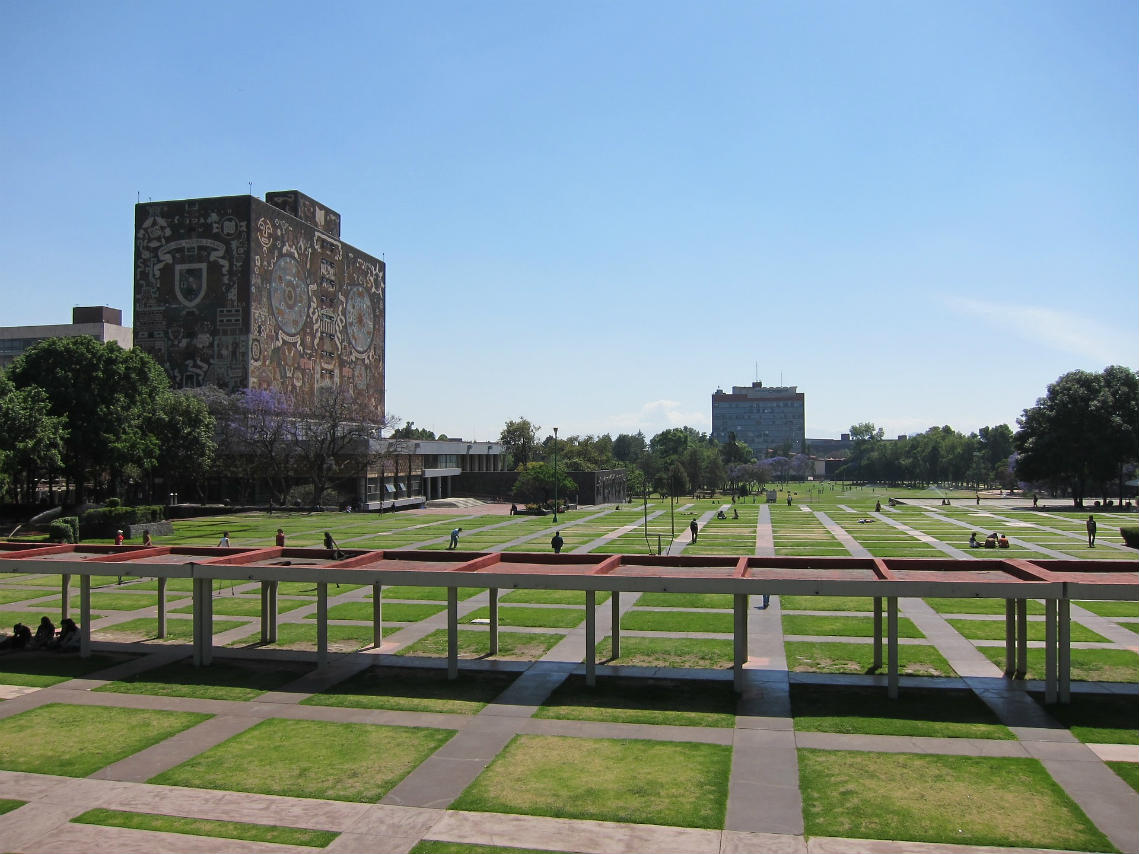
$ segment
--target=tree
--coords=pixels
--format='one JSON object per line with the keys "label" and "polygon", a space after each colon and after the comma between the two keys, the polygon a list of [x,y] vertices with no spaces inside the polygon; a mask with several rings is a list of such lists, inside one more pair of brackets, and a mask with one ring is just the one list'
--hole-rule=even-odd
{"label": "tree", "polygon": [[[529,463],[521,472],[512,491],[513,495],[524,502],[545,504],[552,500],[554,494],[555,474],[554,466],[545,463]],[[557,491],[559,499],[574,494],[578,488],[573,480],[569,478],[559,463],[557,474]]]}
{"label": "tree", "polygon": [[116,342],[100,343],[87,336],[42,340],[17,358],[10,367],[7,375],[16,388],[40,387],[47,394],[51,415],[65,420],[66,436],[63,448],[63,467],[74,484],[76,501],[83,501],[86,484],[90,481],[100,493],[108,482],[112,491],[116,491],[125,469],[149,470],[156,462],[159,444],[149,429],[159,401],[171,388],[166,374],[154,359],[139,349],[123,350]]}
{"label": "tree", "polygon": [[390,437],[396,439],[431,440],[436,440],[436,434],[432,431],[414,426],[414,421],[408,421],[405,425],[393,431]]}
{"label": "tree", "polygon": [[361,406],[343,386],[321,389],[311,407],[304,410],[294,410],[291,414],[297,425],[297,456],[307,471],[312,485],[313,503],[320,503],[330,478],[359,470],[368,457],[368,444],[370,439],[378,437],[381,430],[388,425],[388,418],[377,419],[375,414]]}
{"label": "tree", "polygon": [[527,418],[521,417],[519,419],[507,421],[500,434],[499,440],[511,458],[513,467],[518,470],[530,462],[534,461],[535,451],[538,445],[537,434],[541,428],[532,424]]}
{"label": "tree", "polygon": [[50,414],[50,402],[47,395],[41,388],[34,386],[22,389],[15,389],[0,376],[0,468],[10,481],[17,501],[33,503],[35,499],[36,484],[41,477],[49,476],[60,468],[65,438],[64,418]]}
{"label": "tree", "polygon": [[646,442],[643,432],[639,431],[635,434],[619,434],[613,441],[612,453],[615,459],[620,462],[635,463],[644,455],[646,448]]}
{"label": "tree", "polygon": [[289,401],[275,391],[250,389],[238,393],[231,427],[236,453],[247,457],[254,475],[264,479],[276,503],[284,503],[288,488],[290,473],[297,448],[296,424]]}
{"label": "tree", "polygon": [[1124,465],[1139,457],[1139,374],[1124,366],[1110,366],[1100,374],[1080,370],[1067,373],[1048,386],[1045,396],[1038,399],[1036,405],[1025,410],[1018,420],[1019,429],[1014,438],[1017,453],[1016,475],[1019,480],[1066,484],[1071,491],[1074,504],[1080,506],[1090,486],[1103,484],[1116,478]]}
{"label": "tree", "polygon": [[215,438],[216,422],[206,403],[200,396],[188,392],[197,390],[185,390],[168,393],[160,400],[151,429],[158,442],[159,449],[154,473],[158,474],[179,493],[187,484],[201,496],[201,483],[211,470],[217,446]]}

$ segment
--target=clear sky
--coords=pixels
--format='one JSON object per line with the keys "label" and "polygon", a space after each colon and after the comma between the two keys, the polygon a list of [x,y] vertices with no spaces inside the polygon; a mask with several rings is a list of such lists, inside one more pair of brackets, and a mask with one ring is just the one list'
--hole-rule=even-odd
{"label": "clear sky", "polygon": [[712,391],[758,380],[805,391],[808,436],[836,436],[855,422],[874,421],[892,435],[947,424],[964,431],[1015,420],[1064,371],[1139,364],[1139,160],[1138,7],[1134,0],[891,2],[365,2],[5,2],[0,46],[4,59],[0,325],[64,323],[77,303],[131,307],[133,208],[137,198],[170,199],[299,189],[343,214],[343,238],[388,263],[387,389],[389,412],[452,437],[495,439],[505,419],[525,416],[549,433],[654,432],[684,423],[708,431]]}

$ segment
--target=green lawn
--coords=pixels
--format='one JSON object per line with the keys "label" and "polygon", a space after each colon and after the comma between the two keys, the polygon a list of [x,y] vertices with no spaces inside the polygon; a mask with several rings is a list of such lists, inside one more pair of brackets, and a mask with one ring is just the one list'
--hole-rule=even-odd
{"label": "green lawn", "polygon": [[[382,606],[382,617],[384,622],[416,622],[444,611],[447,606],[421,603],[389,602],[383,601]],[[349,602],[333,606],[328,609],[328,618],[332,620],[349,620],[373,622],[373,602]],[[316,619],[316,612],[307,615],[307,619]]]}
{"label": "green lawn", "polygon": [[224,821],[180,817],[165,815],[104,809],[99,808],[87,811],[73,818],[71,822],[130,829],[265,842],[280,845],[295,845],[322,848],[327,846],[339,836],[338,832]]}
{"label": "green lawn", "polygon": [[454,730],[295,720],[270,718],[148,781],[155,784],[371,803],[378,801],[414,768],[453,736]]}
{"label": "green lawn", "polygon": [[730,610],[734,607],[733,594],[670,593],[651,592],[645,592],[640,595],[635,604],[639,607],[705,608]]}
{"label": "green lawn", "polygon": [[450,809],[546,816],[562,818],[708,828],[723,828],[732,749],[723,745],[641,740],[617,740],[528,735],[518,735],[451,805]]}
{"label": "green lawn", "polygon": [[131,656],[101,653],[82,659],[78,655],[36,651],[17,651],[5,653],[0,659],[0,684],[36,687],[45,687],[90,674],[127,660]]}
{"label": "green lawn", "polygon": [[1102,617],[1126,617],[1139,618],[1139,603],[1132,601],[1076,601],[1072,603]]}
{"label": "green lawn", "polygon": [[[283,648],[310,651],[316,650],[318,625],[315,621],[306,621],[302,623],[279,623],[277,629],[277,642],[262,645],[259,625],[249,623],[250,633],[228,643],[229,647],[261,646],[272,648]],[[332,652],[352,652],[372,645],[374,640],[373,626],[330,625],[327,628],[328,650]],[[401,627],[386,625],[382,628],[384,636],[397,632]]]}
{"label": "green lawn", "polygon": [[[533,604],[567,605],[584,607],[586,603],[586,596],[585,591],[577,590],[554,590],[521,589],[512,591],[500,597],[500,602],[508,603]],[[607,601],[611,595],[608,591],[596,591],[595,602],[599,605]]]}
{"label": "green lawn", "polygon": [[799,749],[799,772],[806,835],[996,846],[1058,848],[1086,851],[1114,851],[1111,844],[1035,759],[903,754]]}
{"label": "green lawn", "polygon": [[413,668],[373,667],[301,701],[303,705],[365,708],[475,715],[513,683],[518,673],[463,669],[456,680],[448,680],[446,670],[438,668]]}
{"label": "green lawn", "polygon": [[[943,614],[987,614],[1004,616],[1005,612],[1005,600],[988,598],[928,598],[924,600],[935,610]],[[1028,615],[1043,615],[1045,611],[1043,604],[1038,601],[1029,599],[1026,604]]]}
{"label": "green lawn", "polygon": [[885,687],[802,684],[791,684],[791,702],[796,731],[872,734],[879,735],[1011,739],[1016,737],[973,692],[965,689],[905,688],[894,701],[887,698]]}
{"label": "green lawn", "polygon": [[[856,616],[828,616],[783,614],[782,619],[783,630],[785,635],[811,636],[874,637],[874,617]],[[908,638],[923,638],[923,634],[909,618],[899,617],[898,622],[898,636]],[[883,638],[886,631],[886,621],[883,617],[882,626]]]}
{"label": "green lawn", "polygon": [[1139,763],[1127,762],[1118,762],[1115,761],[1106,763],[1119,776],[1129,785],[1139,793]]}
{"label": "green lawn", "polygon": [[11,799],[0,799],[0,815],[1,815],[14,810],[27,803],[26,801]]}
{"label": "green lawn", "polygon": [[[79,777],[85,777],[94,772],[206,720],[210,715],[193,713],[93,706],[79,706],[51,703],[0,720],[0,767],[6,770]],[[81,742],[46,734],[82,733]]]}
{"label": "green lawn", "polygon": [[721,633],[729,634],[733,633],[733,613],[631,610],[623,615],[620,626],[624,629],[638,631]]}
{"label": "green lawn", "polygon": [[[581,624],[585,619],[585,610],[581,608],[553,607],[534,607],[501,605],[498,610],[499,625],[507,626],[550,628],[572,628]],[[488,606],[476,609],[460,619],[461,623],[471,623],[475,620],[489,620],[490,612]]]}
{"label": "green lawn", "polygon": [[265,663],[242,661],[218,660],[205,667],[195,667],[187,661],[180,661],[140,673],[122,680],[111,682],[94,690],[101,692],[189,697],[223,700],[249,700],[280,687],[299,678],[312,668],[301,662],[279,662]]}
{"label": "green lawn", "polygon": [[[401,600],[433,600],[445,601],[447,597],[447,587],[411,586],[393,586],[382,588],[382,596],[385,601],[390,599]],[[459,587],[457,591],[457,597],[461,601],[483,592],[485,592],[486,588]]]}
{"label": "green lawn", "polygon": [[[558,634],[508,632],[499,631],[499,650],[495,658],[510,660],[538,660],[565,636]],[[447,653],[447,630],[438,630],[398,651],[398,655],[433,657],[445,657]],[[482,630],[459,630],[458,635],[458,653],[460,658],[489,657],[489,631]]]}
{"label": "green lawn", "polygon": [[733,661],[733,641],[726,639],[684,638],[670,638],[666,637],[652,638],[622,636],[621,641],[621,657],[612,660],[611,638],[607,636],[597,643],[597,660],[622,665],[657,667],[677,667],[718,669],[731,668]]}
{"label": "green lawn", "polygon": [[[829,642],[785,642],[785,649],[790,670],[796,672],[849,673],[868,673],[873,663],[873,651],[872,644]],[[904,675],[919,676],[957,676],[954,670],[933,645],[899,645],[899,672]],[[880,673],[886,674],[888,650],[883,643],[883,664]]]}
{"label": "green lawn", "polygon": [[[949,619],[948,622],[965,637],[974,640],[1004,640],[1006,625],[1004,620],[983,620]],[[1080,624],[1073,622],[1070,626],[1070,639],[1074,642],[1091,642],[1108,643],[1108,639]],[[1046,623],[1038,621],[1028,621],[1027,626],[1027,640],[1044,641],[1046,637]]]}
{"label": "green lawn", "polygon": [[534,716],[538,718],[603,721],[644,724],[733,727],[735,719],[736,699],[731,682],[726,680],[703,680],[640,678],[600,676],[595,687],[588,687],[582,675],[570,675],[548,698]]}
{"label": "green lawn", "polygon": [[[1078,681],[1121,682],[1139,682],[1139,655],[1132,651],[1121,649],[1071,649],[1071,680]],[[1044,679],[1045,654],[1043,649],[1027,649],[1028,679]],[[1005,651],[1003,645],[998,647],[977,647],[981,652],[999,667],[1003,668],[1005,663]]]}
{"label": "green lawn", "polygon": [[[818,596],[779,596],[780,606],[785,611],[851,611],[869,613],[873,613],[873,597],[853,597],[820,595]],[[885,608],[883,603],[883,613],[885,613]]]}
{"label": "green lawn", "polygon": [[[1047,711],[1059,722],[1070,729],[1079,740],[1086,743],[1139,744],[1139,696],[1132,694],[1109,694],[1076,692],[1071,695],[1071,703],[1046,706]],[[1035,699],[1043,705],[1044,693],[1032,692]]]}

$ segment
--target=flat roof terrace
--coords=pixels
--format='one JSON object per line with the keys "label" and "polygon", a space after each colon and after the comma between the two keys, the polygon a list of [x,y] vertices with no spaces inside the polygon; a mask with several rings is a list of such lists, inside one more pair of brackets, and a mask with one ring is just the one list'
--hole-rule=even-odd
{"label": "flat roof terrace", "polygon": [[[1027,669],[1027,599],[1044,599],[1046,630],[1046,694],[1063,702],[1070,700],[1070,600],[1077,599],[1139,601],[1139,564],[1115,561],[923,558],[667,556],[394,550],[341,550],[338,555],[325,549],[276,547],[255,549],[182,546],[35,545],[0,543],[0,572],[55,574],[61,576],[63,616],[67,616],[72,576],[80,577],[81,655],[90,655],[90,578],[99,574],[158,578],[159,636],[165,636],[166,581],[171,578],[194,579],[193,663],[206,666],[212,661],[213,587],[214,580],[254,581],[262,584],[262,641],[277,640],[277,587],[282,580],[315,583],[317,590],[317,647],[320,664],[328,663],[327,584],[372,584],[376,646],[382,641],[382,587],[395,583],[447,588],[448,671],[453,678],[458,672],[458,588],[475,586],[489,589],[491,649],[497,649],[499,590],[520,588],[582,590],[586,597],[586,679],[591,685],[596,679],[596,592],[609,591],[615,618],[622,592],[684,592],[732,594],[733,603],[734,668],[738,687],[747,661],[748,595],[764,594],[867,596],[874,601],[874,665],[882,667],[884,639],[889,696],[898,694],[898,597],[1004,598],[1006,605],[1006,676],[1022,678]],[[620,648],[620,620],[612,620],[613,649]]]}

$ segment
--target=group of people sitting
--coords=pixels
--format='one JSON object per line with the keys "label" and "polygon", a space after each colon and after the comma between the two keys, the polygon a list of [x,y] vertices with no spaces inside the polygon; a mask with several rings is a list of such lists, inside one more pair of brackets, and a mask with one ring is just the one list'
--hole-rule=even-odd
{"label": "group of people sitting", "polygon": [[976,532],[972,532],[969,542],[969,548],[1010,548],[1010,542],[1006,535],[994,532],[988,535],[983,542],[979,540]]}
{"label": "group of people sitting", "polygon": [[18,622],[13,627],[12,634],[0,637],[0,649],[9,650],[47,650],[66,651],[80,649],[80,633],[78,625],[70,618],[62,619],[58,633],[50,618],[44,615],[34,635],[28,626]]}

